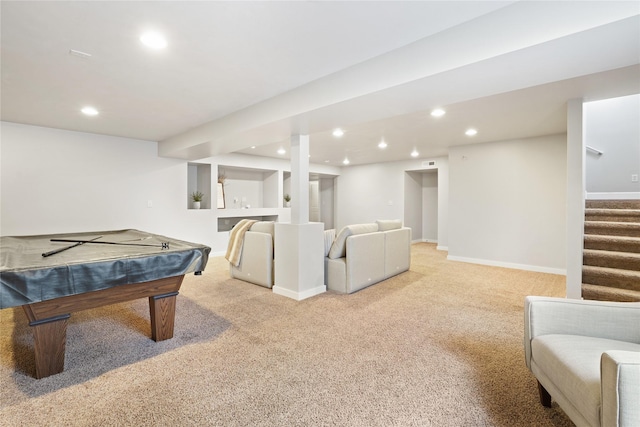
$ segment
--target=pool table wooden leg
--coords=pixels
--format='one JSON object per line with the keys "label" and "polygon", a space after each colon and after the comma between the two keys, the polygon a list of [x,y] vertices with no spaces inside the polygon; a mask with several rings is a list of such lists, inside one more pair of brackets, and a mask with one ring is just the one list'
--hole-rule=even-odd
{"label": "pool table wooden leg", "polygon": [[26,306],[23,306],[28,317],[33,331],[36,374],[35,377],[39,379],[62,372],[64,368],[66,340],[66,333],[67,325],[70,314],[59,315],[51,318],[36,320]]}
{"label": "pool table wooden leg", "polygon": [[152,339],[156,342],[172,338],[174,333],[174,326],[177,291],[165,294],[152,296],[149,297],[150,314]]}

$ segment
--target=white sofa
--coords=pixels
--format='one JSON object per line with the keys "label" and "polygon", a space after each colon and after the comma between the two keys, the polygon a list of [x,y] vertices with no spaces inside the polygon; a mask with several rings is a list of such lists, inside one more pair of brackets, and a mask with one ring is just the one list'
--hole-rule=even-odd
{"label": "white sofa", "polygon": [[260,221],[253,224],[249,230],[245,232],[240,262],[237,267],[230,263],[230,273],[233,278],[239,279],[269,288],[273,288],[274,280],[274,221]]}
{"label": "white sofa", "polygon": [[577,426],[610,426],[640,427],[640,303],[624,303],[530,296],[525,299],[524,340],[526,365],[537,378],[541,403],[550,408],[552,397]]}
{"label": "white sofa", "polygon": [[357,224],[344,227],[337,235],[333,241],[326,236],[331,234],[331,230],[326,232],[325,240],[325,284],[328,289],[342,293],[352,293],[371,285],[408,270],[410,265],[411,228],[403,227],[400,220],[383,220],[368,224]]}

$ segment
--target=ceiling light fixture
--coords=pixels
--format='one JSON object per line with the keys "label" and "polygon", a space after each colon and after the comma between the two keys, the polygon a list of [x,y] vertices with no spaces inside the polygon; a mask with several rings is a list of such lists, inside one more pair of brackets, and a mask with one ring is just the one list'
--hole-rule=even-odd
{"label": "ceiling light fixture", "polygon": [[146,46],[157,50],[165,48],[167,46],[167,42],[163,35],[158,32],[150,31],[145,33],[140,37],[140,41]]}
{"label": "ceiling light fixture", "polygon": [[346,165],[350,164],[350,162],[348,158],[346,158],[343,160],[343,164]]}
{"label": "ceiling light fixture", "polygon": [[419,152],[415,149],[411,152],[410,156],[411,154],[411,157],[415,157],[414,158],[419,156]]}
{"label": "ceiling light fixture", "polygon": [[473,128],[470,128],[464,133],[468,136],[475,136],[478,132],[477,130]]}
{"label": "ceiling light fixture", "polygon": [[70,55],[76,56],[82,58],[90,58],[92,55],[88,53],[72,49],[70,49],[69,52]]}
{"label": "ceiling light fixture", "polygon": [[431,111],[431,116],[436,117],[441,117],[446,114],[445,110],[444,110],[440,108],[437,108]]}
{"label": "ceiling light fixture", "polygon": [[388,145],[383,139],[378,145],[379,148],[381,149],[385,149]]}
{"label": "ceiling light fixture", "polygon": [[83,107],[81,110],[82,113],[88,116],[95,116],[99,114],[98,110],[93,107],[89,106],[85,106],[87,107]]}
{"label": "ceiling light fixture", "polygon": [[283,148],[279,148],[277,151],[278,154],[282,155],[286,154],[286,150]]}
{"label": "ceiling light fixture", "polygon": [[255,149],[257,147],[255,145],[250,147],[251,149]]}
{"label": "ceiling light fixture", "polygon": [[338,137],[338,138],[343,136],[344,135],[344,131],[342,129],[338,128],[334,130],[332,134],[333,134],[334,137]]}

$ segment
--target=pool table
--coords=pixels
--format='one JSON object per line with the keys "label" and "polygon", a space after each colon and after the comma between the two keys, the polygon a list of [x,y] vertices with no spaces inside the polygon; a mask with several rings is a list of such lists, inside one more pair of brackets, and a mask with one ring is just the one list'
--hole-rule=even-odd
{"label": "pool table", "polygon": [[0,309],[22,306],[33,330],[36,373],[36,378],[42,378],[64,371],[67,320],[73,312],[140,298],[149,298],[152,340],[159,341],[173,337],[176,297],[186,273],[201,274],[207,264],[210,248],[203,245],[191,243],[141,231],[129,229],[125,230],[33,236],[0,237]]}

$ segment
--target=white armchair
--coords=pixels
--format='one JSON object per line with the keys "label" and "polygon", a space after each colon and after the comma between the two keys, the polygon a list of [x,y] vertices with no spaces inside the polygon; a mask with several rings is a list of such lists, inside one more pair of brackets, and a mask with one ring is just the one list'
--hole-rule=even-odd
{"label": "white armchair", "polygon": [[541,403],[549,408],[553,398],[577,426],[621,426],[625,427],[640,426],[640,303],[629,303],[577,300],[558,298],[529,296],[525,299],[524,340],[526,365],[537,378]]}

